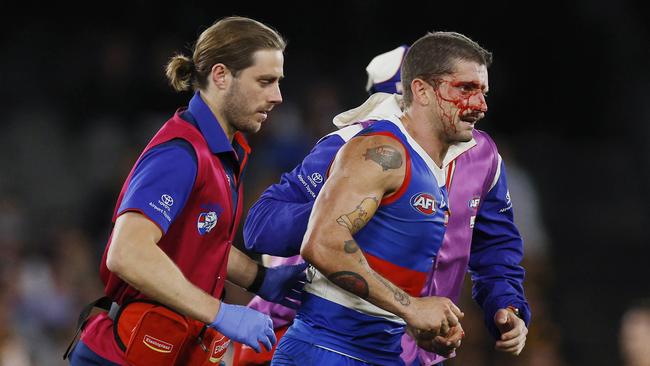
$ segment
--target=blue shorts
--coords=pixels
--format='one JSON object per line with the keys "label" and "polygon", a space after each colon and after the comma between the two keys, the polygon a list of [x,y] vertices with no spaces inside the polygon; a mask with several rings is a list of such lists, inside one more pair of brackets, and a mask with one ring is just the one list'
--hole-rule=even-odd
{"label": "blue shorts", "polygon": [[337,353],[294,338],[284,336],[280,341],[272,359],[271,366],[297,366],[326,365],[349,366],[366,366],[370,365],[369,363]]}
{"label": "blue shorts", "polygon": [[120,365],[109,361],[101,357],[94,352],[89,348],[80,340],[78,342],[69,356],[69,361],[71,366],[120,366]]}

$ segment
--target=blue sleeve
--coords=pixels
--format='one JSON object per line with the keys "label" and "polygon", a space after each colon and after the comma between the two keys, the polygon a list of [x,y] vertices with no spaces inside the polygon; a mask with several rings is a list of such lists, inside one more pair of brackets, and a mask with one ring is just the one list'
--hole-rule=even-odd
{"label": "blue sleeve", "polygon": [[523,319],[528,327],[531,315],[530,309],[524,294],[523,283],[525,272],[520,263],[523,256],[523,242],[518,230],[515,225],[513,211],[507,184],[505,167],[502,161],[498,179],[495,186],[489,191],[480,206],[475,222],[469,266],[473,284],[472,296],[483,310],[485,324],[492,335],[496,338],[500,338],[500,333],[494,322],[494,316],[497,310],[511,305],[518,308]]}
{"label": "blue sleeve", "polygon": [[159,145],[146,152],[138,162],[118,210],[118,216],[127,211],[137,211],[142,213],[158,226],[165,233],[178,214],[183,208],[192,190],[197,172],[197,160],[194,150],[187,141],[176,139],[169,142]]}
{"label": "blue sleeve", "polygon": [[319,142],[297,167],[290,172],[282,175],[280,182],[269,187],[264,191],[260,198],[250,209],[243,230],[245,247],[249,250],[270,255],[287,257],[299,254],[302,242],[314,202],[324,183],[331,162],[344,142],[338,135],[332,135]]}

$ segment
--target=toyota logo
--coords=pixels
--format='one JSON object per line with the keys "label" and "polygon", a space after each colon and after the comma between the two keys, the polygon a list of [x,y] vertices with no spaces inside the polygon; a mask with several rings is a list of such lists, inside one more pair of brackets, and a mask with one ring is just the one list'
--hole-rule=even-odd
{"label": "toyota logo", "polygon": [[312,180],[317,184],[318,184],[322,183],[323,179],[322,175],[316,172],[311,175]]}
{"label": "toyota logo", "polygon": [[161,200],[164,204],[168,206],[172,206],[174,202],[173,198],[169,195],[167,194],[165,194],[161,196]]}

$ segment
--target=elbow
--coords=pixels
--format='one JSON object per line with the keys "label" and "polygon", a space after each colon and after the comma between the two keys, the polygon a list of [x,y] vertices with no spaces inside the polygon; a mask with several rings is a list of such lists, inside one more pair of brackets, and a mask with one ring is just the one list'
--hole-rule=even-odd
{"label": "elbow", "polygon": [[270,239],[274,233],[272,228],[268,227],[267,223],[268,217],[262,213],[259,212],[260,208],[259,207],[262,201],[260,200],[249,209],[248,215],[244,223],[242,232],[244,241],[244,245],[247,250],[258,253],[262,253],[276,255],[269,249],[269,243],[274,239]]}
{"label": "elbow", "polygon": [[258,249],[258,243],[253,236],[252,238],[251,235],[247,233],[244,228],[243,240],[246,250],[254,252],[259,252]]}
{"label": "elbow", "polygon": [[116,274],[121,277],[124,272],[124,268],[127,266],[125,262],[125,256],[119,248],[115,245],[111,245],[108,250],[106,261],[106,265],[108,270]]}
{"label": "elbow", "polygon": [[256,249],[258,244],[258,240],[260,236],[255,229],[255,222],[252,217],[251,209],[249,211],[249,215],[244,223],[242,232],[244,241],[244,245],[247,250],[252,251],[256,251]]}
{"label": "elbow", "polygon": [[334,225],[321,224],[317,222],[314,223],[310,222],[307,231],[302,240],[302,244],[300,248],[300,255],[309,263],[315,267],[320,271],[324,273],[329,273],[330,267],[335,266],[338,258],[339,250],[338,242],[342,242],[341,238],[346,236],[341,234]]}
{"label": "elbow", "polygon": [[326,253],[323,252],[327,250],[317,239],[311,238],[305,238],[302,245],[300,249],[300,254],[305,261],[315,266],[317,268],[320,270],[324,261],[322,260],[326,258]]}
{"label": "elbow", "polygon": [[300,255],[306,262],[310,263],[318,268],[318,258],[316,246],[313,241],[307,239],[300,248]]}
{"label": "elbow", "polygon": [[252,252],[273,255],[279,255],[275,247],[275,246],[279,245],[276,240],[279,238],[273,238],[273,233],[269,231],[256,232],[252,230],[248,230],[247,226],[245,226],[243,232],[244,246],[247,250]]}
{"label": "elbow", "polygon": [[263,235],[258,234],[253,232],[247,231],[245,226],[243,233],[244,243],[244,247],[250,252],[267,254],[277,256],[283,256],[283,253],[279,252],[274,245],[278,243],[269,238]]}

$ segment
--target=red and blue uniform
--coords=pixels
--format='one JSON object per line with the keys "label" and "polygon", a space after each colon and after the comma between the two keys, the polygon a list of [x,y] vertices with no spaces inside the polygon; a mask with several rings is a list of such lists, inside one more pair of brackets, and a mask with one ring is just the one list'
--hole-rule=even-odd
{"label": "red and blue uniform", "polygon": [[[373,217],[354,237],[372,268],[412,296],[418,296],[425,283],[427,274],[433,263],[444,236],[447,201],[444,185],[444,173],[408,134],[399,119],[378,121],[360,132],[355,136],[383,135],[396,139],[404,146],[406,152],[405,163],[405,175],[402,186],[392,195],[383,199]],[[310,344],[315,352],[327,351],[363,362],[382,365],[401,364],[400,354],[401,350],[400,341],[405,329],[405,322],[400,318],[340,288],[314,269],[309,282],[305,287],[305,295],[295,320],[276,349],[276,355],[287,355],[300,364],[300,354],[291,353],[296,344]],[[317,176],[311,175],[311,180],[319,180]]]}
{"label": "red and blue uniform", "polygon": [[[515,223],[507,185],[505,165],[500,158],[495,144],[487,133],[475,129],[472,141],[451,146],[443,163],[446,174],[446,183],[450,213],[444,241],[428,274],[426,283],[420,295],[445,296],[457,302],[467,269],[471,271],[474,288],[473,296],[483,310],[486,325],[495,338],[501,336],[492,319],[497,310],[512,305],[520,309],[521,315],[528,326],[532,315],[523,290],[524,269],[519,264],[523,255],[523,242]],[[283,174],[280,182],[269,187],[251,208],[244,226],[244,238],[247,249],[279,256],[292,256],[298,254],[315,198],[321,190],[327,170],[341,146],[370,122],[347,125],[337,124],[342,129],[323,138],[293,171]],[[394,95],[376,93],[362,106],[337,116],[345,122],[400,115],[399,102]],[[432,366],[445,358],[418,348],[408,335],[404,335],[402,342],[402,358],[409,365],[415,362]],[[257,297],[249,304],[253,308],[272,316],[275,326],[282,329],[294,319],[295,311],[277,304],[271,304]],[[298,256],[283,261],[277,258],[276,263],[298,262]]]}
{"label": "red and blue uniform", "polygon": [[[124,212],[139,212],[156,224],[164,234],[158,244],[191,283],[217,298],[221,296],[226,278],[228,255],[242,211],[242,176],[250,149],[241,133],[236,133],[232,145],[213,114],[197,92],[191,100],[186,110],[181,109],[166,123],[147,145],[125,182],[117,202],[113,222]],[[113,338],[113,323],[104,312],[90,319],[80,339],[93,353],[110,362],[124,364],[123,355]],[[111,240],[109,239],[100,267],[100,275],[105,287],[105,294],[120,304],[129,299],[140,298],[145,296],[106,268],[106,256]]]}

